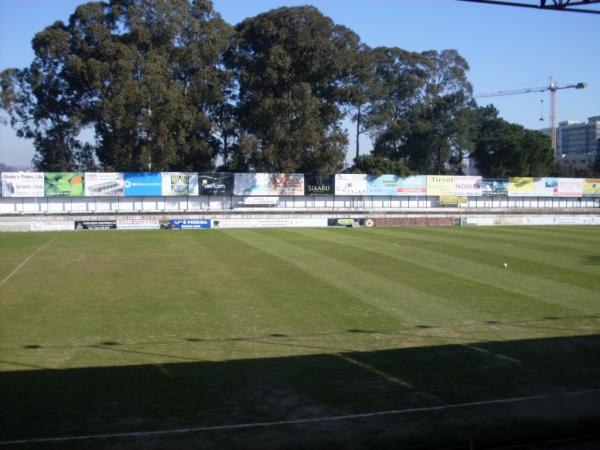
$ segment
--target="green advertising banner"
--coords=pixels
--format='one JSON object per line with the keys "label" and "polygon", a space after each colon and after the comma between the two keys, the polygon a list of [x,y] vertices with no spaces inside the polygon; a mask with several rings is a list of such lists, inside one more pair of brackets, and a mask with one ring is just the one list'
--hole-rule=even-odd
{"label": "green advertising banner", "polygon": [[46,197],[55,197],[59,196],[66,197],[75,197],[84,196],[84,174],[80,172],[75,173],[71,172],[66,173],[62,172],[50,173],[46,172],[44,175],[44,192]]}

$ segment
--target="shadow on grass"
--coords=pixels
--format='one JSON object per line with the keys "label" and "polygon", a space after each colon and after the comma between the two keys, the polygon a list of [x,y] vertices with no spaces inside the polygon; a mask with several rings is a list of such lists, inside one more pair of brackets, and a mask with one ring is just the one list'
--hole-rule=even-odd
{"label": "shadow on grass", "polygon": [[[600,335],[567,337],[401,349],[367,352],[332,353],[319,355],[210,362],[201,361],[150,365],[102,367],[56,370],[23,370],[0,373],[1,415],[1,440],[143,431],[302,419],[457,404],[595,389],[600,388]],[[101,448],[120,444],[124,448],[383,448],[445,446],[464,443],[471,439],[481,442],[490,442],[508,437],[522,439],[539,436],[551,430],[574,434],[600,425],[600,392],[589,392],[585,394],[541,397],[522,401],[484,404],[399,414],[387,414],[343,420],[204,431],[156,436],[126,437],[21,445],[17,448]],[[118,343],[106,340],[103,345],[118,348]],[[348,330],[360,334],[369,330]],[[272,333],[274,340],[283,335]]]}
{"label": "shadow on grass", "polygon": [[600,265],[600,255],[591,255],[587,257],[586,257],[584,263],[588,265]]}

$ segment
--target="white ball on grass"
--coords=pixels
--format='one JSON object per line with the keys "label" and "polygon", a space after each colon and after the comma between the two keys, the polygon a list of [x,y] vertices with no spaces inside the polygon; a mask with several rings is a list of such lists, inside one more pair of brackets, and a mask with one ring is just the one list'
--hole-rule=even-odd
{"label": "white ball on grass", "polygon": [[506,262],[504,262],[503,265],[504,268],[507,268],[508,267],[508,263]]}

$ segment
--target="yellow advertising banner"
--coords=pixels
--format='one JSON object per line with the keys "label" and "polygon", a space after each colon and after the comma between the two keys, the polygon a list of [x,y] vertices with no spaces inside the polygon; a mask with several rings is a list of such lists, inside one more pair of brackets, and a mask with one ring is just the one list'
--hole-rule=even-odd
{"label": "yellow advertising banner", "polygon": [[455,176],[433,175],[427,175],[427,196],[454,196],[455,190]]}
{"label": "yellow advertising banner", "polygon": [[439,199],[439,204],[445,206],[454,206],[463,205],[468,203],[468,198],[465,196],[440,196]]}
{"label": "yellow advertising banner", "polygon": [[536,190],[535,185],[535,178],[531,177],[510,177],[508,187],[508,194],[514,196],[528,196],[535,195]]}
{"label": "yellow advertising banner", "polygon": [[600,178],[586,178],[583,182],[583,197],[593,196],[592,197],[600,196]]}

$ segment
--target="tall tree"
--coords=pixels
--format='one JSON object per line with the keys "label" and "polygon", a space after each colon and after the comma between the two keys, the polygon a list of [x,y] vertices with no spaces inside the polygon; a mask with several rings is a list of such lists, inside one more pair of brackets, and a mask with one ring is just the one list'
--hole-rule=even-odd
{"label": "tall tree", "polygon": [[519,125],[510,123],[498,117],[498,112],[492,105],[477,109],[476,123],[477,129],[475,144],[475,148],[472,155],[480,172],[485,176],[495,177],[516,176],[547,176],[553,171],[554,161],[550,138],[542,133],[526,129]]}
{"label": "tall tree", "polygon": [[297,7],[276,9],[246,20],[236,26],[236,37],[227,57],[228,65],[236,74],[239,85],[238,117],[241,130],[247,136],[246,143],[252,143],[253,150],[245,152],[249,166],[257,170],[321,172],[334,172],[342,167],[348,136],[339,126],[343,115],[342,106],[349,104],[353,70],[360,45],[358,36],[347,28],[336,24],[313,7]]}
{"label": "tall tree", "polygon": [[376,74],[380,88],[374,91],[372,111],[369,120],[372,134],[375,140],[374,154],[405,163],[410,169],[422,172],[439,173],[460,171],[462,157],[470,146],[471,125],[467,118],[471,102],[470,98],[472,89],[465,75],[469,66],[456,50],[430,51],[417,54],[395,48],[391,49],[376,49],[377,55],[375,65]]}
{"label": "tall tree", "polygon": [[[35,163],[40,168],[68,168],[98,160],[101,166],[108,169],[129,170],[204,169],[213,167],[219,149],[218,128],[213,116],[215,105],[222,104],[230,81],[221,62],[222,55],[229,42],[232,29],[213,11],[211,1],[113,0],[107,2],[87,3],[77,8],[67,24],[58,22],[37,34],[33,42],[35,58],[31,66],[20,71],[11,70],[2,74],[2,106],[9,111],[18,134],[34,139],[37,152]],[[84,145],[78,139],[81,128],[94,127],[95,143]]]}

